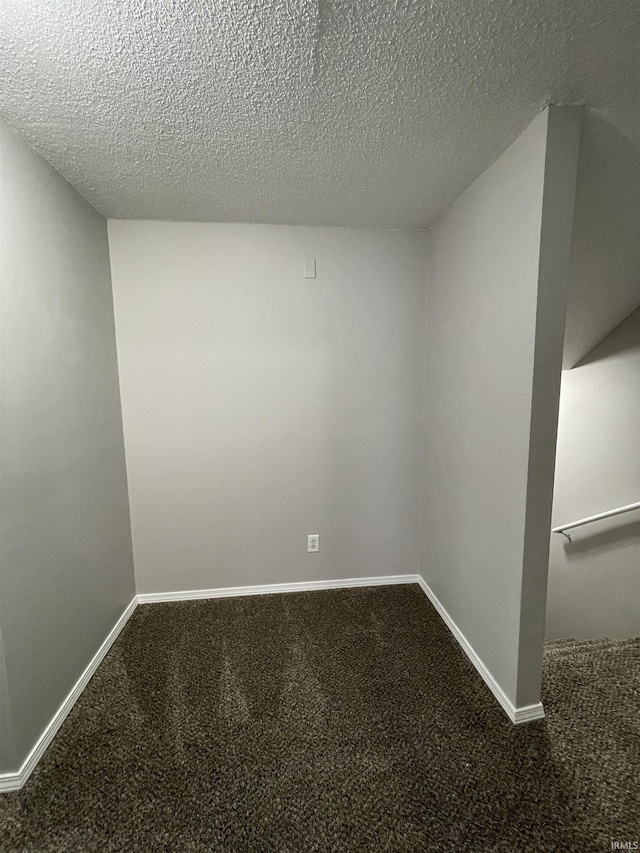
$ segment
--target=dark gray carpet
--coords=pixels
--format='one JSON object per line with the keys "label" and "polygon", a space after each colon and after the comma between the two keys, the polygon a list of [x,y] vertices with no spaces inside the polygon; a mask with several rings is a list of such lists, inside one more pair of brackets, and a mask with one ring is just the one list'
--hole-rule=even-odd
{"label": "dark gray carpet", "polygon": [[640,838],[640,641],[552,644],[546,656],[544,698],[548,719],[515,729],[508,721],[418,586],[396,586],[140,606],[98,671],[22,792],[0,796],[1,851],[128,851],[456,851],[609,852],[612,841]]}

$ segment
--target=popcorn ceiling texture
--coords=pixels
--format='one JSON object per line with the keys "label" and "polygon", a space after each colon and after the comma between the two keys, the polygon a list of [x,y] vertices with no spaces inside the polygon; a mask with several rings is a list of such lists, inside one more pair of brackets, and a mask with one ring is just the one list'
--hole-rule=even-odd
{"label": "popcorn ceiling texture", "polygon": [[0,16],[0,112],[103,214],[110,217],[414,227],[428,227],[548,102],[586,102],[630,139],[640,141],[640,85],[639,72],[640,6],[636,0],[430,0],[100,0],[3,0]]}

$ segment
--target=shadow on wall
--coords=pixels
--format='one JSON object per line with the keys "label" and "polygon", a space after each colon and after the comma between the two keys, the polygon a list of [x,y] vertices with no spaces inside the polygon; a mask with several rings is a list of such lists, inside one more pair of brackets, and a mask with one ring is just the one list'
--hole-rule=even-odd
{"label": "shadow on wall", "polygon": [[584,118],[577,183],[563,367],[571,369],[616,326],[640,304],[640,152],[640,147],[591,110]]}
{"label": "shadow on wall", "polygon": [[606,556],[609,552],[617,548],[625,547],[629,541],[635,537],[640,539],[640,521],[627,522],[629,523],[618,524],[610,529],[586,534],[577,539],[577,534],[573,534],[571,543],[565,538],[563,543],[566,559],[571,560],[581,557],[585,554]]}
{"label": "shadow on wall", "polygon": [[[574,369],[562,373],[553,510],[553,526],[633,503],[640,499],[640,445],[638,441],[640,418],[640,309],[636,309]],[[570,636],[579,639],[640,637],[640,512],[634,511],[626,515],[612,517],[572,531],[572,542],[556,534],[551,537],[546,628],[547,640]]]}
{"label": "shadow on wall", "polygon": [[[581,368],[618,356],[631,355],[637,350],[640,339],[640,318],[633,314],[627,323],[622,323],[615,333],[607,336],[604,340],[582,359],[576,367]],[[638,286],[640,291],[640,277],[639,275]]]}

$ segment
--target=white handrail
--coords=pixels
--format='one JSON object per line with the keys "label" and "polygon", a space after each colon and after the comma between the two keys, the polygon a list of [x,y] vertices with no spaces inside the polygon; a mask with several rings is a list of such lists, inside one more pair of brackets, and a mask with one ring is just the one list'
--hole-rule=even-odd
{"label": "white handrail", "polygon": [[640,502],[636,502],[631,504],[607,511],[553,528],[552,532],[560,533],[571,541],[571,537],[564,531],[595,521],[635,510],[640,509]]}

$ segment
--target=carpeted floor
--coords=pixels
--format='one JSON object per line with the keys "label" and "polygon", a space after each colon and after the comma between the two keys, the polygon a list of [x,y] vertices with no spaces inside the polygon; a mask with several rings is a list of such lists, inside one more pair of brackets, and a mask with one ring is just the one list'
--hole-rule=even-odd
{"label": "carpeted floor", "polygon": [[140,606],[80,699],[23,791],[0,796],[0,850],[61,853],[183,851],[452,851],[456,853],[610,851],[612,841],[640,841],[640,641],[551,644],[546,654],[544,696],[547,720],[513,728],[418,586],[406,585]]}

